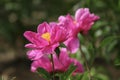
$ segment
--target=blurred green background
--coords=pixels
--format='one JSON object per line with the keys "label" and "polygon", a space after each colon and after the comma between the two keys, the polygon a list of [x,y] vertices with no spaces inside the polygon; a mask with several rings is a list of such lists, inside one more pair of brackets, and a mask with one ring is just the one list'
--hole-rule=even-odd
{"label": "blurred green background", "polygon": [[[80,40],[81,44],[83,50],[86,55],[89,65],[91,68],[91,73],[93,77],[93,80],[120,80],[120,42],[120,0],[0,0],[0,77],[5,79],[3,80],[40,80],[40,78],[37,74],[33,73],[30,72],[30,65],[31,61],[27,59],[26,55],[26,51],[27,51],[24,47],[24,45],[29,42],[23,37],[23,33],[27,30],[29,30],[36,31],[37,25],[43,22],[44,21],[50,22],[51,21],[57,21],[58,17],[61,15],[65,15],[68,13],[74,15],[74,13],[78,8],[85,7],[89,8],[91,12],[92,12],[100,16],[100,20],[96,22],[90,31],[88,35],[79,35]],[[84,74],[76,76],[73,80],[88,80],[86,75],[89,73],[85,72]],[[74,55],[74,57],[78,58],[84,66],[84,60],[80,56],[79,52],[78,54]]]}

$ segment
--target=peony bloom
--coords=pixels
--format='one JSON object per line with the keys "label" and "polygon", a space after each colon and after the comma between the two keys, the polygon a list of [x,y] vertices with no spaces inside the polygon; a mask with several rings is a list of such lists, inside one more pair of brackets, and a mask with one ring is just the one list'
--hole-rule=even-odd
{"label": "peony bloom", "polygon": [[69,14],[66,16],[60,16],[59,19],[59,24],[58,22],[59,25],[64,27],[68,30],[69,34],[69,38],[68,39],[65,43],[68,49],[68,51],[69,49],[71,53],[75,53],[79,47],[79,43],[78,36],[77,38],[78,33],[83,33],[84,34],[88,33],[88,32],[91,28],[91,27],[94,23],[95,21],[99,19],[100,18],[92,13],[91,14],[88,8],[80,8],[82,9],[78,9],[75,14],[75,17],[74,18],[69,15]]}
{"label": "peony bloom", "polygon": [[27,54],[30,59],[34,60],[39,58],[45,54],[46,54],[50,53],[49,54],[54,52],[55,48],[59,46],[59,44],[67,39],[67,35],[66,30],[62,27],[60,27],[56,24],[54,24],[50,25],[45,22],[41,24],[40,24],[37,29],[37,34],[36,32],[28,31],[25,32],[24,35],[31,43],[25,45],[25,47],[33,49],[27,52],[29,53]]}
{"label": "peony bloom", "polygon": [[[60,73],[58,72],[63,72],[67,71],[68,67],[73,63],[76,67],[77,65],[76,71],[75,69],[74,73],[82,73],[83,72],[83,68],[81,64],[79,63],[80,62],[73,58],[70,58],[68,54],[67,55],[67,51],[66,48],[62,48],[60,53],[59,57],[55,54],[53,54],[54,66],[55,69],[54,70],[57,74],[57,72]],[[53,72],[52,68],[52,64],[49,58],[45,56],[42,56],[41,58],[35,61],[33,61],[31,68],[31,69],[34,73],[35,72],[37,68],[40,68],[38,67],[43,68],[50,73]]]}

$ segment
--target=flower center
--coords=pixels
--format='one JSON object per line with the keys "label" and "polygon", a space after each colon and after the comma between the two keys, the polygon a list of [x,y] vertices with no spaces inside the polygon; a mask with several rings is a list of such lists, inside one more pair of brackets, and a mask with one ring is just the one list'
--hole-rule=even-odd
{"label": "flower center", "polygon": [[77,24],[77,22],[75,21],[72,22],[75,24]]}
{"label": "flower center", "polygon": [[41,37],[49,42],[50,40],[50,34],[51,33],[47,32],[43,34],[42,33]]}

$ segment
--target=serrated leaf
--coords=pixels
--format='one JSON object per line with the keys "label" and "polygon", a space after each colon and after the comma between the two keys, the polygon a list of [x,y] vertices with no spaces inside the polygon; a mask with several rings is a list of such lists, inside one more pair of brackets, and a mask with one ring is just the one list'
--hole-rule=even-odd
{"label": "serrated leaf", "polygon": [[61,80],[68,80],[74,71],[75,71],[76,67],[76,66],[73,65],[75,64],[71,64],[66,72],[64,72],[61,76]]}
{"label": "serrated leaf", "polygon": [[50,75],[46,70],[42,68],[38,68],[37,71],[37,73],[41,75],[44,79],[49,80],[50,80],[51,76]]}

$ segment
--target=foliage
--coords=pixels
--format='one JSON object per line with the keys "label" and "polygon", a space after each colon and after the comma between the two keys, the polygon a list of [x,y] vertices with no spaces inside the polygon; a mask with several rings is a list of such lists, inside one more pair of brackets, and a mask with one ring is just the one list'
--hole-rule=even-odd
{"label": "foliage", "polygon": [[61,79],[59,80],[66,80],[70,79],[70,78],[72,74],[76,68],[76,65],[75,67],[72,63],[72,66],[71,64],[66,72],[63,72],[65,73],[60,76]]}

